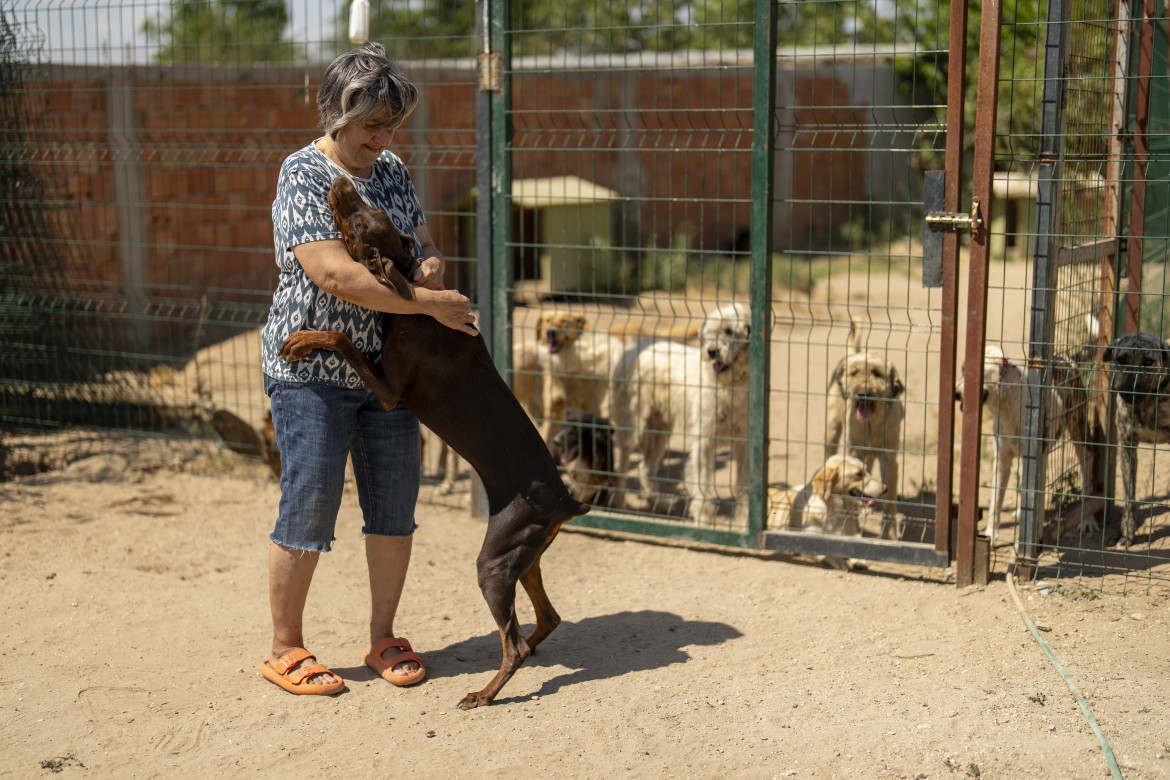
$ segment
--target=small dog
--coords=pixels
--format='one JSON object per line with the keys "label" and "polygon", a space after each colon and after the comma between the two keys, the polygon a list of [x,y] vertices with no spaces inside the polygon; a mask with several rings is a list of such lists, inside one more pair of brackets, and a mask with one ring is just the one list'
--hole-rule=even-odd
{"label": "small dog", "polygon": [[[444,326],[428,315],[387,314],[384,319],[382,361],[378,367],[339,332],[297,331],[289,335],[280,349],[283,360],[297,360],[316,348],[335,351],[352,366],[388,410],[402,400],[421,422],[441,437],[477,471],[485,489],[489,510],[484,542],[476,562],[480,589],[498,627],[504,653],[500,669],[484,689],[468,693],[458,705],[463,710],[490,704],[506,682],[560,622],[542,583],[540,560],[566,521],[589,511],[589,506],[570,497],[546,445],[496,368],[481,335],[471,336]],[[414,294],[402,275],[413,263],[409,237],[399,235],[385,213],[368,207],[347,177],[341,174],[333,180],[328,199],[350,255],[366,265],[385,284],[395,285],[395,277],[404,285],[395,287],[409,300]],[[537,625],[530,637],[522,635],[515,605],[517,583],[523,586],[534,607]]]}
{"label": "small dog", "polygon": [[903,386],[896,368],[877,353],[862,349],[856,324],[851,322],[849,342],[852,351],[838,363],[830,377],[826,410],[826,461],[841,448],[845,454],[860,458],[871,471],[880,463],[880,478],[885,486],[882,532],[882,538],[900,538],[896,509],[898,481],[898,456],[901,446],[901,431],[904,417]]}
{"label": "small dog", "polygon": [[[860,536],[858,514],[863,508],[875,508],[886,490],[881,481],[867,471],[863,462],[857,458],[843,455],[832,455],[805,486],[782,491],[775,489],[769,490],[769,516],[767,526],[773,528],[800,529],[812,533]],[[837,556],[825,556],[822,561],[840,570],[852,570],[853,563]]]}
{"label": "small dog", "polygon": [[551,448],[554,459],[561,467],[571,494],[577,500],[594,505],[606,506],[610,503],[616,483],[612,447],[613,428],[609,420],[589,412],[570,410],[567,414],[567,423],[552,437]]}
{"label": "small dog", "polygon": [[[985,346],[984,369],[981,403],[992,419],[992,428],[995,451],[993,504],[986,532],[992,543],[996,541],[1007,487],[1013,463],[1020,456],[1024,441],[1025,374],[1021,368],[1005,355],[1000,347],[990,343]],[[1083,489],[1090,484],[1091,466],[1087,441],[1091,411],[1088,395],[1075,364],[1063,358],[1054,358],[1047,380],[1045,426],[1042,451],[1045,455],[1062,435],[1073,444],[1080,467]],[[1098,530],[1092,515],[1082,518],[1080,531]],[[963,380],[961,376],[956,385],[956,397],[962,410],[963,396]]]}
{"label": "small dog", "polygon": [[[642,451],[638,472],[642,509],[649,504],[650,480],[660,469],[671,435],[683,433],[688,454],[683,484],[690,499],[689,513],[696,522],[713,520],[715,514],[714,477],[718,445],[730,445],[736,470],[735,483],[737,510],[745,506],[746,480],[750,307],[740,302],[719,307],[708,314],[700,330],[699,348],[670,341],[655,341],[626,353],[615,369],[611,413],[615,431],[615,467],[619,475],[627,475],[633,448]],[[634,504],[627,481],[626,500]]]}
{"label": "small dog", "polygon": [[542,406],[544,415],[542,431],[546,442],[551,442],[553,432],[565,422],[567,409],[576,409],[604,416],[608,414],[610,385],[613,368],[624,352],[623,342],[615,337],[586,330],[587,317],[556,310],[542,313],[537,322],[537,340],[542,354],[537,359],[544,371]]}
{"label": "small dog", "polygon": [[1115,395],[1114,422],[1120,455],[1124,498],[1122,528],[1122,537],[1127,545],[1132,543],[1136,531],[1139,526],[1134,506],[1136,492],[1137,442],[1170,443],[1170,344],[1154,334],[1137,332],[1119,337],[1106,348],[1102,359],[1113,366],[1110,390]]}

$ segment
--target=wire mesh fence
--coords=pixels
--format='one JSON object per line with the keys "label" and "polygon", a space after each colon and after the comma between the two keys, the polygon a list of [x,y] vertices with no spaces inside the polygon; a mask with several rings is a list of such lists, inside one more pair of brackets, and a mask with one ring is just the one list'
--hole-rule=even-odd
{"label": "wire mesh fence", "polygon": [[[758,531],[777,530],[930,546],[936,542],[937,479],[957,455],[939,451],[943,326],[953,315],[961,343],[967,320],[923,281],[923,175],[941,167],[946,138],[948,2],[766,4],[777,23],[774,38],[761,37],[755,3],[586,5],[520,1],[479,20],[478,5],[372,2],[369,37],[384,42],[420,89],[420,107],[395,137],[448,263],[447,284],[502,304],[507,376],[577,493],[617,526],[690,538],[701,528],[753,546]],[[260,387],[258,338],[275,282],[269,210],[279,161],[316,137],[315,85],[331,56],[347,47],[348,5],[299,0],[189,0],[122,5],[24,0],[3,12],[4,262],[0,272],[0,421],[11,450],[30,432],[79,428],[226,441],[240,452],[263,456],[266,400]],[[1165,191],[1165,28],[1136,6],[1128,19],[1100,0],[1077,0],[1063,17],[1060,71],[1047,72],[1049,31],[1040,3],[1018,3],[1002,30],[987,341],[1021,370],[1004,391],[1024,409],[1031,387],[1058,397],[1080,381],[1079,428],[984,426],[980,504],[1000,528],[995,566],[1012,561],[1019,544],[1043,577],[1163,571],[1165,536],[1157,447],[1139,442],[1137,503],[1148,518],[1129,546],[1116,545],[1119,452],[1103,346],[1129,329],[1162,334],[1168,199]],[[481,191],[477,97],[485,89],[484,40],[505,52],[506,114],[492,132],[492,193]],[[471,474],[434,444],[426,471],[447,477],[432,493],[467,498]],[[1038,489],[1018,481],[1029,440],[1044,450]],[[1037,203],[1053,180],[1059,191],[1058,221],[1040,226]],[[1042,498],[1035,541],[1016,517],[1027,494]],[[1063,92],[1060,126],[1043,126],[1045,94],[1055,83]],[[1147,67],[1151,110],[1139,117],[1133,90]],[[996,468],[997,440],[1018,453],[1014,470]],[[1062,138],[1055,173],[1042,149],[1047,137]],[[828,488],[855,456],[862,473]],[[761,125],[773,136],[766,156],[755,143]],[[502,269],[485,290],[482,264]],[[484,231],[503,240],[484,257]],[[760,56],[760,40],[776,45],[770,61]],[[1052,264],[1036,274],[1041,244]],[[1154,35],[1145,67],[1141,35]],[[499,206],[483,225],[483,199]]]}

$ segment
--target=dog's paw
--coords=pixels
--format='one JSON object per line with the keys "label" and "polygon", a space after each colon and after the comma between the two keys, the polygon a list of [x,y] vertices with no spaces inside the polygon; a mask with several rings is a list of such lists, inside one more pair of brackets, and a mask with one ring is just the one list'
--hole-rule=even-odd
{"label": "dog's paw", "polygon": [[482,696],[482,692],[478,691],[473,691],[466,695],[457,706],[462,710],[469,710],[474,709],[480,706],[487,706],[492,701]]}
{"label": "dog's paw", "polygon": [[283,343],[280,350],[280,357],[287,362],[291,362],[300,359],[313,349],[308,331],[296,331],[288,336]]}

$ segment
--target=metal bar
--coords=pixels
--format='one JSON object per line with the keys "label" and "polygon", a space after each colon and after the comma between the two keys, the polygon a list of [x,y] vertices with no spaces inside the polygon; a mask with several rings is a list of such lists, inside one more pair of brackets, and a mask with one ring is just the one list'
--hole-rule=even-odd
{"label": "metal bar", "polygon": [[1133,193],[1128,220],[1125,259],[1127,285],[1123,294],[1126,333],[1136,332],[1140,326],[1141,274],[1146,192],[1147,188],[1146,180],[1149,162],[1149,114],[1150,82],[1152,67],[1155,0],[1142,0],[1138,56],[1138,72],[1135,110],[1133,180]]}
{"label": "metal bar", "polygon": [[[953,473],[955,406],[952,400],[955,386],[958,296],[959,235],[949,231],[943,237],[941,280],[942,288],[941,313],[939,397],[940,401],[936,473],[935,550],[953,557],[954,547],[951,523],[953,496]],[[964,153],[964,99],[966,90],[967,24],[967,0],[952,2],[949,26],[949,49],[952,55],[948,72],[946,149],[945,154],[944,210],[959,211],[962,190]]]}
{"label": "metal bar", "polygon": [[[491,145],[492,111],[492,93],[480,84],[476,91],[476,199],[477,219],[476,223],[477,295],[477,325],[489,350],[493,348],[494,319],[493,277],[492,208],[492,149]],[[476,0],[476,29],[477,53],[489,58],[491,53],[490,28],[490,0]]]}
{"label": "metal bar", "polygon": [[1112,258],[1116,252],[1117,246],[1117,237],[1113,236],[1069,246],[1058,246],[1055,251],[1054,266],[1058,268],[1070,265],[1088,262],[1092,260]]}
{"label": "metal bar", "polygon": [[[999,69],[1000,33],[1003,12],[1002,0],[988,0],[983,4],[981,21],[972,186],[972,197],[980,199],[984,214],[991,215],[993,206],[993,165]],[[962,418],[961,455],[959,501],[959,519],[955,543],[956,585],[964,588],[983,576],[975,573],[975,537],[977,530],[982,407],[978,404],[965,404]],[[969,255],[966,341],[964,355],[964,398],[981,398],[983,382],[983,344],[985,339],[989,248],[989,220],[985,218],[982,223],[973,226]]]}
{"label": "metal bar", "polygon": [[823,555],[945,568],[949,565],[949,555],[937,550],[930,544],[905,542],[882,539],[811,534],[794,531],[770,530],[762,534],[763,548],[774,551],[812,555]]}
{"label": "metal bar", "polygon": [[691,524],[686,524],[658,521],[625,514],[612,514],[595,510],[586,515],[574,518],[570,521],[569,526],[636,534],[652,537],[662,537],[735,547],[756,547],[758,540],[757,535],[696,526]]}
{"label": "metal bar", "polygon": [[144,314],[147,306],[147,267],[144,211],[140,206],[144,201],[142,174],[138,155],[139,139],[137,121],[137,91],[136,69],[127,67],[108,68],[109,77],[106,84],[108,105],[109,137],[114,148],[113,175],[114,202],[117,206],[119,252],[126,305],[135,316],[127,320],[124,335],[126,348],[132,352],[147,353],[148,331],[137,317]]}
{"label": "metal bar", "polygon": [[[775,125],[776,37],[776,7],[772,0],[755,1],[753,100],[752,176],[750,301],[751,319],[749,358],[748,420],[769,421],[770,333],[771,308],[773,187],[775,177],[773,129]],[[748,425],[748,534],[754,538],[763,528],[766,505],[765,489],[768,471],[768,425]]]}
{"label": "metal bar", "polygon": [[512,297],[509,293],[512,282],[511,256],[507,248],[511,225],[511,157],[510,153],[511,133],[511,53],[508,39],[509,3],[487,0],[489,8],[487,23],[489,28],[488,38],[493,54],[500,55],[500,90],[491,94],[491,139],[490,143],[491,165],[491,230],[492,244],[491,257],[492,273],[493,357],[498,370],[507,377],[511,369],[511,335],[509,327],[512,313]]}
{"label": "metal bar", "polygon": [[[1047,10],[1043,93],[1041,107],[1041,164],[1038,171],[1036,223],[1036,240],[1033,263],[1032,300],[1029,340],[1030,366],[1045,365],[1050,356],[1054,319],[1051,315],[1053,302],[1051,276],[1055,271],[1052,262],[1053,249],[1060,234],[1060,205],[1064,150],[1064,99],[1065,45],[1067,8],[1063,0],[1050,0]],[[1027,371],[1024,418],[1024,439],[1020,461],[1022,491],[1019,500],[1019,525],[1016,564],[1021,577],[1029,578],[1034,565],[1044,508],[1046,465],[1043,455],[1046,408],[1044,402],[1043,374],[1034,367]]]}

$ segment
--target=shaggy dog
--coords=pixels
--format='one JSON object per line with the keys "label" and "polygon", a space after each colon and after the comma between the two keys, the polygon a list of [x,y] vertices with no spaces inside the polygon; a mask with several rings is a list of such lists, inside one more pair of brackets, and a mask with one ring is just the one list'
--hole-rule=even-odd
{"label": "shaggy dog", "polygon": [[836,366],[829,381],[826,414],[826,460],[837,453],[839,446],[845,454],[860,458],[870,471],[880,463],[880,477],[885,486],[882,532],[882,538],[900,538],[896,510],[898,478],[898,456],[901,445],[901,432],[904,415],[902,396],[904,389],[896,368],[879,354],[861,349],[857,326],[851,323],[849,338],[851,350]]}
{"label": "shaggy dog", "polygon": [[570,410],[567,414],[567,423],[552,438],[551,447],[552,453],[562,472],[570,493],[575,499],[598,506],[609,506],[616,483],[613,464],[612,442],[613,428],[609,420],[589,412]]}
{"label": "shaggy dog", "polygon": [[1157,443],[1170,443],[1170,344],[1153,334],[1139,332],[1125,335],[1112,342],[1104,352],[1103,360],[1113,366],[1110,390],[1115,394],[1114,421],[1120,455],[1124,501],[1121,533],[1126,545],[1130,544],[1139,525],[1134,508],[1138,442]]}
{"label": "shaggy dog", "polygon": [[699,348],[670,341],[655,341],[626,353],[615,369],[611,413],[615,431],[615,464],[618,475],[627,475],[633,448],[642,451],[638,471],[640,495],[634,500],[627,482],[626,500],[637,508],[650,506],[650,480],[659,472],[671,435],[683,435],[687,457],[683,485],[690,499],[689,514],[697,521],[711,521],[715,515],[715,489],[716,449],[730,445],[736,469],[734,484],[738,509],[745,507],[746,477],[750,307],[740,302],[719,307],[706,316],[700,332]]}
{"label": "shaggy dog", "polygon": [[[995,456],[993,494],[994,500],[986,532],[992,543],[996,540],[1007,487],[1013,463],[1020,456],[1024,442],[1025,373],[1021,368],[1003,353],[1000,347],[989,343],[985,348],[984,371],[981,399],[983,407],[991,417]],[[1083,488],[1090,484],[1090,463],[1086,441],[1089,434],[1088,424],[1091,411],[1086,390],[1074,364],[1062,358],[1055,358],[1046,381],[1045,397],[1046,409],[1042,452],[1046,454],[1062,436],[1073,443],[1080,468]],[[1097,530],[1096,522],[1091,514],[1082,518],[1080,531]],[[961,377],[956,384],[956,398],[963,408],[963,381]]]}
{"label": "shaggy dog", "polygon": [[539,359],[544,370],[542,402],[544,416],[541,430],[546,442],[550,442],[554,431],[559,429],[567,419],[566,412],[573,409],[604,415],[608,414],[610,381],[613,369],[625,349],[622,341],[615,337],[586,330],[587,320],[584,316],[556,310],[542,313],[537,324],[537,342],[542,353]]}
{"label": "shaggy dog", "polygon": [[[809,483],[801,487],[782,491],[775,489],[769,490],[769,509],[767,527],[797,529],[815,533],[860,536],[858,515],[863,507],[874,508],[885,491],[882,483],[867,471],[863,462],[855,457],[834,454],[815,474]],[[852,569],[852,562],[836,556],[823,556],[823,562],[842,570]]]}

